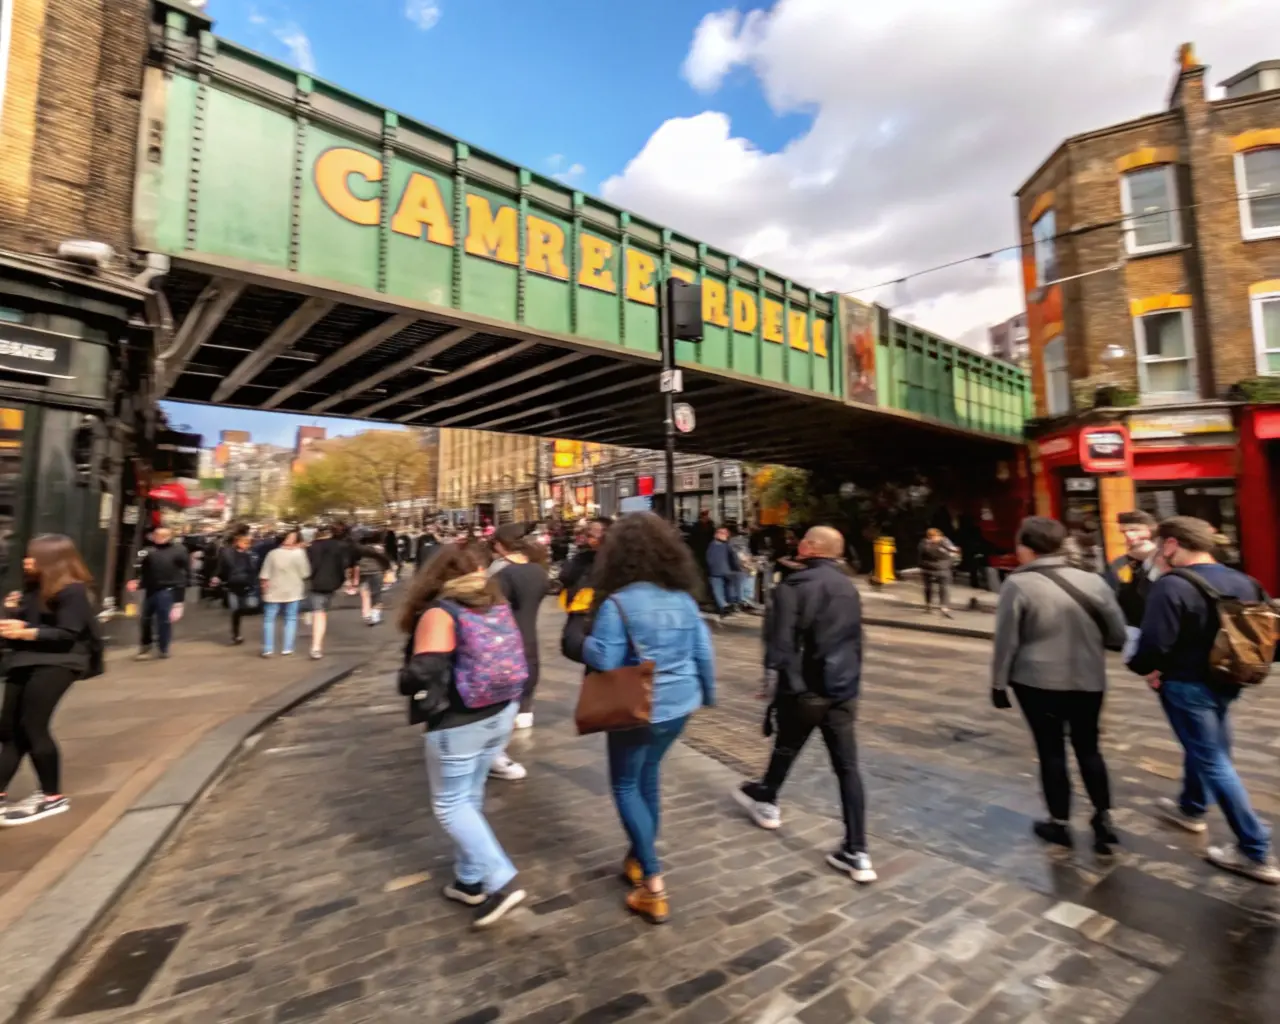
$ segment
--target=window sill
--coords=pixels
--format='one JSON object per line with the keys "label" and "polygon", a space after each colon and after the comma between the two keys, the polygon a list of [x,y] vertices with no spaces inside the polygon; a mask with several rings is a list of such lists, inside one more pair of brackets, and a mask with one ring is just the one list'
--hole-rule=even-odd
{"label": "window sill", "polygon": [[1137,408],[1162,407],[1173,405],[1183,405],[1196,402],[1200,397],[1195,393],[1140,393]]}
{"label": "window sill", "polygon": [[1280,228],[1262,230],[1260,231],[1242,232],[1242,240],[1246,242],[1269,241],[1280,239]]}
{"label": "window sill", "polygon": [[1125,257],[1127,261],[1141,260],[1146,258],[1190,251],[1194,247],[1188,243],[1179,243],[1174,245],[1134,252],[1126,251]]}

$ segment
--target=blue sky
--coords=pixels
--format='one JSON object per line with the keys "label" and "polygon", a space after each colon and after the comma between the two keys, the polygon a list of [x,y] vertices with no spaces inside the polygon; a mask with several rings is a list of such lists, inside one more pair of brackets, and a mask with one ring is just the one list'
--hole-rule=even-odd
{"label": "blue sky", "polygon": [[[600,182],[622,170],[664,120],[698,114],[707,102],[682,78],[681,67],[698,23],[705,14],[727,5],[715,0],[649,0],[642,4],[580,0],[363,0],[210,0],[208,7],[217,34],[314,74],[372,101],[431,124],[474,145],[598,194]],[[256,440],[291,444],[297,425],[313,422],[329,427],[331,435],[364,429],[360,423],[166,403],[173,420],[203,434],[208,445],[225,428],[249,429]],[[731,75],[716,96],[715,107],[731,115],[736,130],[772,151],[806,129],[808,117],[772,114],[753,76]]]}

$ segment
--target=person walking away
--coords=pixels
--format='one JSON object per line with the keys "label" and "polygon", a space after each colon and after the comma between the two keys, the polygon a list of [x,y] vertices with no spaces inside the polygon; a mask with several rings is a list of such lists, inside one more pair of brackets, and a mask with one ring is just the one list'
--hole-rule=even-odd
{"label": "person walking away", "polygon": [[381,534],[375,538],[375,542],[380,545],[390,564],[388,572],[394,571],[398,578],[401,563],[398,539],[394,529],[389,523]]}
{"label": "person walking away", "polygon": [[429,527],[418,537],[415,556],[415,565],[416,571],[421,571],[430,561],[441,544],[440,539],[433,528]]}
{"label": "person walking away", "polygon": [[1068,731],[1085,788],[1094,807],[1092,823],[1096,853],[1107,854],[1120,842],[1111,821],[1111,795],[1106,765],[1099,748],[1099,725],[1106,685],[1106,650],[1120,651],[1126,639],[1123,614],[1112,590],[1099,575],[1069,566],[1063,552],[1068,533],[1059,521],[1043,517],[1028,517],[1020,526],[1015,550],[1020,566],[1002,584],[997,608],[991,682],[991,701],[997,709],[1011,708],[1008,692],[1012,688],[1033,736],[1039,758],[1042,791],[1050,818],[1033,824],[1033,833],[1045,842],[1070,848],[1074,842],[1070,826],[1071,783],[1069,779],[1065,741]]}
{"label": "person walking away", "polygon": [[841,847],[827,857],[827,863],[859,883],[871,883],[877,877],[867,850],[865,793],[858,765],[855,726],[860,689],[863,640],[860,598],[854,582],[837,566],[844,549],[844,537],[832,527],[812,527],[800,542],[797,555],[803,567],[792,572],[775,588],[765,624],[765,668],[775,681],[766,722],[766,736],[776,727],[774,750],[763,780],[744,783],[734,795],[759,827],[776,830],[783,823],[776,799],[794,763],[814,728],[820,731],[839,785],[845,833]]}
{"label": "person walking away", "polygon": [[706,552],[706,562],[709,584],[717,611],[723,621],[736,609],[737,601],[736,584],[742,568],[736,552],[729,544],[729,529],[720,526],[715,532]]}
{"label": "person walking away", "polygon": [[626,899],[628,909],[654,924],[668,920],[670,907],[655,844],[659,833],[661,802],[660,770],[662,761],[696,709],[715,705],[715,671],[710,636],[694,595],[700,579],[692,553],[674,527],[650,512],[625,515],[607,534],[593,572],[593,624],[582,648],[586,665],[601,672],[649,661],[655,663],[649,726],[607,733],[607,750],[613,800],[631,845],[623,865],[623,876],[633,887]]}
{"label": "person walking away", "polygon": [[241,624],[245,611],[255,609],[260,599],[259,588],[259,559],[251,548],[252,537],[247,527],[240,527],[236,531],[230,544],[220,550],[214,582],[215,586],[221,583],[225,590],[230,616],[232,643],[236,645],[243,643]]}
{"label": "person walking away", "polygon": [[1128,637],[1122,657],[1126,662],[1135,651],[1148,595],[1154,580],[1154,564],[1155,546],[1152,537],[1158,521],[1146,511],[1135,510],[1121,513],[1116,517],[1119,529],[1126,542],[1126,552],[1110,563],[1103,574],[1116,596],[1125,617]]}
{"label": "person walking away", "polygon": [[311,570],[309,582],[309,602],[312,615],[312,627],[310,657],[316,659],[322,658],[327,628],[327,616],[332,604],[333,596],[342,588],[348,577],[350,569],[350,547],[345,541],[334,536],[333,529],[326,524],[317,528],[317,538],[305,549]]}
{"label": "person walking away", "polygon": [[392,563],[381,545],[369,543],[357,543],[354,549],[356,560],[356,575],[361,602],[362,616],[367,625],[374,626],[382,621],[382,599],[384,575],[392,570]]}
{"label": "person walking away", "polygon": [[[1160,798],[1155,812],[1166,821],[1195,834],[1207,831],[1205,816],[1210,802],[1217,802],[1235,836],[1236,847],[1210,846],[1205,857],[1217,867],[1269,884],[1280,884],[1280,868],[1272,855],[1270,832],[1257,816],[1232,759],[1229,712],[1244,688],[1234,675],[1214,668],[1222,663],[1216,648],[1228,614],[1248,608],[1261,620],[1270,612],[1270,649],[1261,651],[1263,664],[1255,667],[1264,675],[1275,652],[1276,621],[1261,587],[1246,575],[1216,562],[1212,553],[1216,543],[1214,527],[1200,519],[1180,516],[1161,521],[1155,535],[1157,568],[1162,572],[1149,593],[1137,648],[1127,665],[1155,690],[1172,729],[1184,751],[1183,786],[1179,799]],[[1244,652],[1249,647],[1239,643],[1234,649]]]}
{"label": "person walking away", "polygon": [[588,630],[589,613],[593,603],[593,578],[596,559],[610,524],[608,519],[597,518],[587,523],[582,534],[582,542],[560,571],[559,578],[562,588],[559,600],[561,608],[568,614],[563,628],[561,646],[564,656],[575,662],[583,663],[582,649]]}
{"label": "person walking away", "polygon": [[[70,802],[61,789],[61,757],[52,732],[52,718],[61,699],[76,681],[101,674],[103,648],[92,605],[90,575],[72,541],[64,535],[45,534],[31,540],[23,564],[25,591],[9,595],[0,633],[10,651],[0,714],[0,827],[25,825],[69,810]],[[25,755],[31,760],[40,788],[25,800],[9,804],[6,793]]]}
{"label": "person walking away", "polygon": [[300,545],[297,531],[289,530],[282,539],[280,545],[269,552],[260,570],[260,582],[264,603],[264,627],[262,657],[270,658],[274,651],[276,617],[283,611],[284,621],[282,656],[293,655],[300,606],[307,591],[307,583],[311,575],[311,567],[307,553]]}
{"label": "person walking away", "polygon": [[534,725],[533,705],[539,678],[540,660],[538,646],[537,619],[543,600],[550,591],[546,549],[530,536],[524,536],[520,525],[510,524],[499,528],[494,536],[493,547],[499,559],[490,566],[489,571],[511,608],[523,640],[528,676],[515,723],[515,729],[530,729]]}
{"label": "person walking away", "polygon": [[140,648],[134,660],[150,659],[153,634],[156,641],[159,658],[169,658],[174,623],[181,618],[186,588],[189,581],[189,555],[184,545],[174,542],[171,529],[161,526],[152,531],[152,542],[139,553],[135,578],[126,585],[127,590],[142,593]]}
{"label": "person walking away", "polygon": [[484,791],[492,762],[508,743],[526,677],[519,631],[495,581],[486,578],[484,562],[476,548],[448,545],[412,579],[399,624],[408,637],[399,681],[401,693],[410,698],[410,723],[425,725],[424,750],[434,816],[452,840],[456,851],[454,880],[443,888],[444,897],[475,908],[474,927],[483,928],[495,923],[527,897],[514,883],[518,874],[483,814]]}
{"label": "person walking away", "polygon": [[953,618],[950,608],[950,584],[956,560],[960,557],[960,551],[937,527],[928,529],[918,548],[918,560],[924,586],[925,614],[931,613],[933,595],[936,590],[940,610],[943,617]]}

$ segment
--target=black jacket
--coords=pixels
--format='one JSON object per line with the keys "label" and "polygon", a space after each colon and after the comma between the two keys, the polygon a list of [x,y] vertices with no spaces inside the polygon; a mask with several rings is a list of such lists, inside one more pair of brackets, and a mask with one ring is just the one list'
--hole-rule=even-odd
{"label": "black jacket", "polygon": [[308,587],[311,591],[322,594],[332,594],[341,588],[346,580],[351,558],[351,547],[345,540],[333,538],[324,538],[313,542],[308,548],[307,552],[312,572]]}
{"label": "black jacket", "polygon": [[932,576],[950,576],[953,572],[955,549],[947,540],[932,541],[924,540],[919,544],[918,555],[919,567],[922,572]]}
{"label": "black jacket", "polygon": [[137,577],[140,590],[146,593],[155,593],[165,590],[172,590],[176,600],[181,601],[189,581],[189,554],[183,545],[172,541],[162,546],[149,546],[140,553]]}
{"label": "black jacket", "polygon": [[261,561],[251,548],[241,551],[233,545],[221,549],[214,575],[221,579],[228,591],[238,594],[246,594],[257,590],[259,586],[259,572]]}
{"label": "black jacket", "polygon": [[47,608],[40,607],[38,588],[28,587],[23,593],[17,614],[11,617],[18,618],[39,631],[36,639],[6,641],[11,650],[8,661],[8,669],[55,666],[73,670],[81,678],[87,674],[93,655],[101,656],[101,641],[97,631],[95,617],[88,592],[82,583],[70,583],[51,599]]}
{"label": "black jacket", "polygon": [[432,533],[426,532],[419,536],[414,560],[417,568],[420,569],[427,564],[439,548],[440,542]]}
{"label": "black jacket", "polygon": [[[583,664],[582,650],[591,624],[589,613],[572,611],[579,593],[592,587],[592,578],[597,551],[591,548],[582,548],[564,565],[559,577],[562,587],[562,606],[569,610],[562,633],[561,652],[567,659]],[[583,601],[588,597],[584,593]]]}
{"label": "black jacket", "polygon": [[1115,593],[1128,625],[1135,627],[1141,626],[1148,598],[1154,582],[1144,560],[1135,560],[1127,553],[1110,562],[1103,575]]}
{"label": "black jacket", "polygon": [[843,701],[859,696],[863,642],[860,597],[853,580],[844,574],[833,559],[810,559],[805,567],[792,573],[777,586],[765,628],[766,640],[765,665],[779,673],[779,691],[795,694],[808,693]]}

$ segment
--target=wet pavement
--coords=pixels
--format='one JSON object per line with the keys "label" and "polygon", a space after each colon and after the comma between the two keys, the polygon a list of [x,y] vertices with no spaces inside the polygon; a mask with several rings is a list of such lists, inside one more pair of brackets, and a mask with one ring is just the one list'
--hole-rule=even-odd
{"label": "wet pavement", "polygon": [[[490,784],[490,820],[520,868],[531,901],[491,934],[468,931],[466,911],[438,897],[451,857],[427,809],[418,732],[406,726],[393,688],[394,644],[355,676],[276,724],[208,797],[33,1017],[120,1022],[440,1021],[457,1022],[747,1021],[774,1024],[869,1021],[873,1024],[1166,1024],[1173,1021],[1272,1024],[1280,1001],[1280,893],[1209,868],[1198,856],[1203,840],[1161,827],[1145,810],[1152,797],[1175,792],[1180,756],[1150,692],[1117,664],[1104,735],[1126,852],[1109,864],[1087,851],[1048,853],[1028,833],[1039,807],[1031,742],[1016,712],[996,712],[987,704],[988,643],[887,629],[869,629],[866,686],[859,727],[879,884],[858,888],[826,868],[821,857],[840,837],[834,785],[818,742],[806,751],[783,795],[784,829],[761,833],[744,820],[727,793],[768,756],[759,728],[759,644],[745,630],[729,628],[717,634],[721,704],[696,717],[664,769],[664,847],[675,916],[659,930],[626,917],[614,877],[624,844],[609,798],[600,737],[574,737],[570,719],[577,672],[549,653],[535,731],[518,737],[512,750],[531,770],[525,782]],[[1237,712],[1236,757],[1260,812],[1274,821],[1280,801],[1280,688],[1260,688]],[[549,613],[543,649],[554,652],[556,616]],[[1075,814],[1083,840],[1087,812],[1081,802]],[[1215,817],[1210,834],[1221,841],[1226,827]]]}

